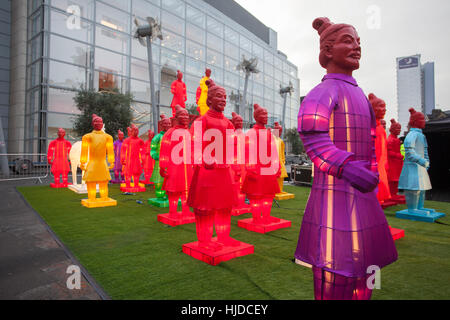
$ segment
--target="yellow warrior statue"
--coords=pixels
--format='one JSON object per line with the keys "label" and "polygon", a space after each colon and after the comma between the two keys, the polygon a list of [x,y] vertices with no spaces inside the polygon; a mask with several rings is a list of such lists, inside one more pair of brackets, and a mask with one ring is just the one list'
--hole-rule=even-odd
{"label": "yellow warrior statue", "polygon": [[[114,159],[113,140],[112,136],[102,131],[103,123],[102,118],[94,114],[92,122],[94,130],[90,133],[83,135],[80,160],[80,168],[86,171],[82,179],[86,182],[88,193],[88,198],[81,201],[82,205],[91,208],[95,207],[116,206],[118,202],[108,197],[108,183],[111,178],[109,170],[113,168],[115,163]],[[96,189],[97,183],[99,186],[100,198],[96,198]],[[106,155],[109,163],[109,167],[106,163]]]}
{"label": "yellow warrior statue", "polygon": [[282,126],[278,122],[274,122],[274,127],[273,129],[280,162],[281,170],[281,174],[279,178],[278,176],[278,181],[280,189],[280,193],[275,195],[275,200],[286,200],[295,198],[295,194],[288,193],[283,191],[283,186],[284,178],[288,177],[285,165],[285,146],[284,142],[281,138],[282,132]]}

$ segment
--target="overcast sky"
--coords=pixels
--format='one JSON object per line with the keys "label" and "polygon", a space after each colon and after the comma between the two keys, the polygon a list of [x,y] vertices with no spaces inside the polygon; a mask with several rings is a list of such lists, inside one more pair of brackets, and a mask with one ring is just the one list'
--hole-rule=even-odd
{"label": "overcast sky", "polygon": [[355,26],[361,39],[362,55],[359,69],[352,74],[367,95],[372,92],[387,103],[386,121],[397,116],[396,69],[396,57],[421,54],[421,63],[432,61],[435,65],[435,79],[436,107],[445,110],[450,110],[450,0],[320,0],[235,0],[263,23],[278,33],[278,49],[286,54],[289,60],[299,68],[300,94],[305,95],[320,82],[326,71],[318,63],[319,45],[319,37],[317,31],[312,28],[312,21],[317,17],[328,17],[333,23],[347,23]]}

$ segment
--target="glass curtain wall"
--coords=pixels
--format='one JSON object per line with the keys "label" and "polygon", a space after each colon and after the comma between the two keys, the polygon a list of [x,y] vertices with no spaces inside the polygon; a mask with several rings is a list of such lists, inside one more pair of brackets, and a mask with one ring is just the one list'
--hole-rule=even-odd
{"label": "glass curtain wall", "polygon": [[212,79],[226,89],[228,104],[225,110],[226,116],[231,117],[231,112],[236,110],[244,89],[244,73],[235,69],[243,57],[257,57],[260,73],[251,75],[248,83],[247,107],[243,116],[246,121],[252,122],[253,103],[257,103],[268,109],[271,123],[281,120],[283,100],[279,93],[280,86],[287,86],[290,80],[294,85],[294,94],[287,99],[286,128],[295,127],[299,103],[299,82],[296,68],[274,49],[236,23],[204,3],[201,7],[197,1],[166,0],[29,0],[26,130],[25,141],[29,151],[46,152],[47,140],[55,139],[58,127],[65,127],[67,139],[74,141],[80,140],[72,130],[72,120],[79,112],[72,98],[80,88],[103,90],[115,88],[122,92],[131,92],[134,97],[132,107],[135,122],[140,128],[141,136],[151,127],[151,113],[147,50],[133,35],[135,30],[134,17],[143,25],[147,16],[156,17],[162,26],[163,40],[156,39],[152,44],[156,94],[161,114],[171,115],[170,105],[172,98],[170,87],[176,76],[177,69],[183,72],[187,90],[187,108],[196,106],[195,94],[206,68],[212,69]]}

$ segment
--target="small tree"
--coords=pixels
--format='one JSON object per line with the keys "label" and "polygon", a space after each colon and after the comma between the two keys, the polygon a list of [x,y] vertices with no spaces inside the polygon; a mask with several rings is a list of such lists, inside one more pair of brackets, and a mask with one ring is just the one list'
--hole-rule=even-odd
{"label": "small tree", "polygon": [[296,155],[298,155],[304,152],[304,147],[297,130],[295,128],[291,128],[286,130],[284,135],[285,137],[292,147],[292,153]]}
{"label": "small tree", "polygon": [[123,131],[131,124],[132,116],[132,112],[130,106],[133,98],[131,94],[122,94],[116,89],[112,89],[109,91],[104,91],[98,92],[94,90],[86,90],[82,89],[75,95],[74,100],[78,108],[82,113],[75,118],[73,127],[75,132],[81,137],[81,136],[92,131],[92,115],[96,114],[102,118],[105,126],[106,132],[115,138],[119,129]]}

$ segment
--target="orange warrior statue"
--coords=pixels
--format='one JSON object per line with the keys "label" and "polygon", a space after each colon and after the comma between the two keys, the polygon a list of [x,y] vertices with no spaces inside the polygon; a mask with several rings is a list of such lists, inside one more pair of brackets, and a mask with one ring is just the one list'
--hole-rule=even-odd
{"label": "orange warrior statue", "polygon": [[234,177],[234,185],[235,191],[237,195],[238,201],[237,205],[233,207],[232,212],[232,216],[237,216],[242,214],[251,212],[250,207],[245,201],[245,194],[241,192],[242,186],[245,179],[246,170],[245,169],[245,134],[242,129],[243,129],[243,120],[241,116],[234,112],[232,112],[232,117],[231,121],[235,127],[234,138],[235,139],[234,143],[236,147],[234,153],[235,158],[232,172]]}
{"label": "orange warrior statue", "polygon": [[[70,169],[68,158],[71,147],[71,143],[64,139],[65,134],[65,130],[59,127],[58,132],[58,138],[50,142],[47,155],[48,163],[51,164],[51,171],[54,176],[55,182],[50,184],[50,187],[55,188],[64,188],[68,186],[68,173]],[[60,182],[60,177],[62,174],[62,182]]]}
{"label": "orange warrior statue", "polygon": [[[115,163],[114,159],[113,140],[112,136],[102,131],[103,126],[103,122],[102,118],[94,114],[92,122],[94,130],[90,133],[83,136],[82,141],[82,146],[80,160],[80,168],[85,171],[83,178],[87,185],[88,195],[88,199],[82,199],[81,204],[89,208],[96,207],[117,206],[117,201],[108,197],[108,182],[111,178],[109,170],[113,169]],[[99,184],[100,198],[96,198],[96,187]],[[106,161],[106,156],[109,164],[109,168]],[[87,160],[89,155],[89,161]]]}
{"label": "orange warrior statue", "polygon": [[[188,127],[189,121],[189,115],[186,109],[177,105],[175,116],[177,125],[169,129],[164,135],[161,142],[160,155],[159,160],[160,174],[164,179],[162,190],[165,190],[169,201],[169,213],[158,215],[158,221],[174,226],[182,224],[191,223],[195,222],[195,217],[186,203],[193,170],[191,162],[191,138]],[[178,202],[181,197],[182,212],[177,211]]]}
{"label": "orange warrior statue", "polygon": [[206,68],[205,75],[202,79],[201,78],[200,85],[197,90],[196,95],[196,102],[198,106],[197,110],[202,117],[209,109],[209,106],[207,105],[208,87],[205,82],[210,79],[211,74],[211,70]]}
{"label": "orange warrior statue", "polygon": [[[125,177],[125,185],[122,185],[120,189],[124,192],[145,192],[145,186],[139,186],[139,179],[142,173],[143,164],[141,153],[144,147],[144,142],[138,137],[139,129],[133,124],[131,128],[131,136],[123,142],[121,150],[121,162],[127,175]],[[133,184],[131,184],[131,179],[133,179]]]}
{"label": "orange warrior statue", "polygon": [[379,180],[377,197],[381,205],[386,201],[391,198],[388,181],[387,174],[387,167],[388,163],[387,158],[387,153],[386,132],[381,122],[385,115],[386,111],[386,106],[384,101],[378,98],[371,92],[368,97],[374,111],[376,119],[376,130],[375,149],[377,164],[378,164]]}
{"label": "orange warrior statue", "polygon": [[152,130],[148,130],[148,139],[144,144],[142,155],[144,164],[144,175],[145,179],[140,182],[147,185],[151,184],[152,185],[154,184],[150,180],[153,170],[155,162],[155,161],[151,156],[151,142],[155,135],[153,131]]}
{"label": "orange warrior statue", "polygon": [[171,93],[173,94],[173,98],[171,103],[172,113],[173,117],[175,117],[176,110],[176,106],[178,105],[184,108],[185,108],[185,102],[187,99],[186,86],[184,82],[182,81],[183,75],[178,69],[177,72],[177,80],[173,81],[171,85]]}

